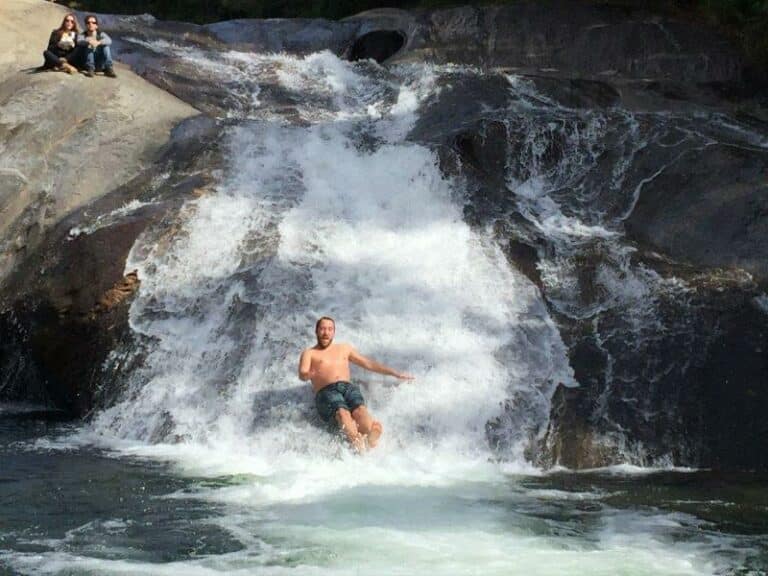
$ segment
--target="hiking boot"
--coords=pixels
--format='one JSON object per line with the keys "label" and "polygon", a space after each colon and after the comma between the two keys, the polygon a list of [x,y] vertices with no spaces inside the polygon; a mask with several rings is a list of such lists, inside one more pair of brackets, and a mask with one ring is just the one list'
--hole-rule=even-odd
{"label": "hiking boot", "polygon": [[61,63],[61,67],[66,73],[71,74],[75,74],[78,72],[77,68],[76,68],[67,62],[65,61]]}
{"label": "hiking boot", "polygon": [[113,69],[114,68],[109,67],[111,68],[107,68],[104,70],[104,74],[106,77],[115,78],[117,77]]}
{"label": "hiking boot", "polygon": [[83,73],[86,77],[93,78],[94,76],[94,70],[91,69],[87,69],[83,71]]}

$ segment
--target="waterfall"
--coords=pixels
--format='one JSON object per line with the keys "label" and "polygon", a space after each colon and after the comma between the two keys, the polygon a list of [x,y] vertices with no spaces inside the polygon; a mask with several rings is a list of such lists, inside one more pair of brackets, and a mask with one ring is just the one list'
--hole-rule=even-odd
{"label": "waterfall", "polygon": [[[302,56],[258,54],[132,38],[126,40],[166,62],[185,80],[201,79],[201,108],[216,116],[220,136],[209,172],[192,175],[213,183],[143,232],[130,251],[125,271],[137,270],[142,285],[130,304],[131,338],[109,360],[127,365],[86,424],[6,445],[21,464],[9,467],[11,493],[25,504],[8,506],[18,530],[5,538],[0,561],[23,573],[208,574],[547,574],[719,574],[764,564],[765,539],[748,533],[760,519],[734,525],[731,510],[754,504],[750,490],[724,490],[722,478],[695,471],[618,466],[589,472],[541,471],[532,457],[546,440],[554,390],[558,385],[573,386],[574,343],[587,338],[603,356],[583,394],[600,393],[592,405],[596,447],[616,447],[636,463],[614,407],[623,402],[631,416],[645,417],[645,391],[663,387],[681,366],[653,361],[671,337],[686,345],[697,327],[683,314],[676,325],[663,315],[669,301],[685,312],[686,284],[638,263],[622,226],[642,187],[666,167],[643,156],[651,146],[675,156],[687,146],[707,146],[710,134],[685,115],[641,114],[607,106],[578,108],[559,102],[530,78],[454,65],[349,63],[326,51]],[[407,383],[352,367],[352,380],[361,385],[369,410],[383,423],[384,435],[376,449],[358,456],[318,419],[311,387],[297,378],[299,354],[315,342],[314,323],[322,314],[336,318],[336,341],[351,343],[361,353],[417,377]],[[109,220],[156,201],[146,193],[141,200],[71,230],[71,235],[90,234]],[[26,503],[38,497],[41,478],[56,489],[31,527]],[[535,254],[525,274],[515,266],[511,243],[522,238]],[[467,133],[493,161],[489,171],[482,154],[461,154]],[[473,87],[489,87],[490,99],[465,106]]]}
{"label": "waterfall", "polygon": [[92,426],[100,435],[149,443],[175,443],[229,455],[244,454],[270,469],[278,461],[338,454],[339,441],[319,427],[310,387],[296,378],[298,356],[303,348],[314,344],[314,321],[323,314],[337,319],[337,340],[351,343],[362,353],[417,375],[415,381],[404,383],[356,370],[352,380],[362,383],[368,406],[386,428],[380,456],[402,453],[456,465],[494,457],[485,436],[486,423],[500,415],[506,398],[514,397],[522,404],[511,451],[500,456],[525,467],[524,449],[546,430],[551,393],[558,382],[572,382],[564,346],[535,286],[509,264],[489,230],[469,226],[461,216],[466,195],[461,181],[441,174],[435,151],[406,139],[424,101],[436,92],[441,69],[424,65],[384,70],[370,63],[355,66],[325,52],[307,57],[255,56],[245,66],[303,96],[290,119],[276,117],[267,104],[260,119],[248,105],[232,112],[244,117],[227,129],[227,166],[215,192],[186,203],[176,230],[144,236],[133,249],[126,268],[138,270],[143,284],[130,312],[131,328],[149,342],[143,367],[132,376],[123,400],[98,414]]}

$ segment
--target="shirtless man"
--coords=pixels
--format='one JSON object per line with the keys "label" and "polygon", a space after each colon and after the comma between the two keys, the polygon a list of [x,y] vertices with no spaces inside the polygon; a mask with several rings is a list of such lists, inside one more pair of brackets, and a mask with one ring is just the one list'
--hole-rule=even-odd
{"label": "shirtless man", "polygon": [[361,453],[368,447],[372,448],[376,446],[383,431],[381,424],[372,418],[365,405],[363,397],[358,386],[350,383],[350,362],[374,372],[395,377],[401,380],[412,380],[414,376],[398,372],[384,365],[362,356],[350,344],[334,344],[335,324],[333,318],[323,317],[317,321],[315,330],[317,341],[316,345],[303,351],[300,358],[299,377],[302,381],[310,380],[316,394],[315,401],[317,409],[322,419],[329,424],[336,422],[344,432],[348,440],[355,450]]}

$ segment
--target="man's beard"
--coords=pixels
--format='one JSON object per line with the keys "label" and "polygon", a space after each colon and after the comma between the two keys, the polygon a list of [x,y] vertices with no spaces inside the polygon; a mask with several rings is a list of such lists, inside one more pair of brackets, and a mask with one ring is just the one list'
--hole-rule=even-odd
{"label": "man's beard", "polygon": [[331,345],[333,341],[333,338],[329,339],[327,344],[323,345],[319,337],[317,340],[317,345],[319,349],[325,349]]}

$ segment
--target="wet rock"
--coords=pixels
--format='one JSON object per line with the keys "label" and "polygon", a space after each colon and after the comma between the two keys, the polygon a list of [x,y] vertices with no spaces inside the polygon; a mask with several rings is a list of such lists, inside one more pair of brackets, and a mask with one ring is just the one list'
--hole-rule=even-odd
{"label": "wet rock", "polygon": [[727,469],[734,468],[768,470],[768,455],[764,449],[764,442],[768,435],[768,420],[765,416],[768,409],[768,316],[750,300],[736,309],[731,315],[720,318],[718,335],[705,362],[692,379],[700,385],[701,408],[693,401],[695,408],[687,412],[688,429],[702,437],[702,457],[700,461],[704,466]]}
{"label": "wet rock", "polygon": [[[766,469],[758,439],[765,437],[766,386],[753,384],[765,381],[765,337],[768,315],[757,310],[768,243],[764,230],[765,150],[759,146],[760,121],[748,120],[752,136],[718,124],[718,114],[705,127],[697,117],[710,118],[712,101],[693,90],[685,94],[687,110],[655,116],[655,111],[673,109],[678,95],[654,94],[655,102],[637,96],[644,86],[518,74],[514,90],[503,76],[451,82],[426,108],[409,137],[438,149],[442,171],[467,183],[466,220],[476,226],[491,226],[511,262],[538,287],[560,329],[579,388],[560,387],[552,399],[550,426],[542,438],[534,439],[529,455],[543,465],[588,468],[624,462],[646,465],[676,465]],[[543,219],[553,213],[559,226],[571,226],[570,220],[613,227],[606,237],[557,239],[560,228],[542,229]],[[520,407],[510,400],[499,420],[489,423],[488,440],[504,455],[505,427]],[[639,114],[627,126],[639,143],[629,157],[619,154],[627,133],[612,129],[625,118],[624,101]],[[606,120],[600,136],[584,137],[593,113]],[[620,186],[613,186],[617,166],[625,166]],[[545,198],[543,216],[536,213],[539,194]],[[738,366],[729,365],[726,354],[738,359]],[[579,155],[588,161],[569,165]],[[533,187],[515,188],[534,179]]]}
{"label": "wet rock", "polygon": [[125,270],[126,260],[138,237],[153,227],[171,230],[181,203],[207,186],[211,177],[200,169],[214,167],[218,134],[218,125],[200,116],[187,121],[174,130],[171,141],[153,166],[117,190],[71,213],[50,229],[36,246],[15,268],[0,291],[0,400],[34,402],[60,410],[75,418],[85,416],[101,397],[119,394],[113,385],[121,374],[134,370],[141,359],[139,352],[126,356],[120,354],[121,350],[141,351],[141,341],[128,327],[128,309],[141,280],[137,272]]}
{"label": "wet rock", "polygon": [[768,286],[768,150],[721,144],[715,144],[701,149],[690,150],[661,171],[659,175],[643,185],[636,204],[626,223],[627,230],[632,238],[674,258],[707,267],[741,268],[751,273],[760,284]]}
{"label": "wet rock", "polygon": [[679,345],[672,339],[659,338],[659,346],[638,356],[639,363],[654,362],[667,368],[652,381],[623,379],[608,386],[606,366],[619,370],[631,360],[595,342],[593,334],[570,339],[571,361],[581,386],[577,389],[560,388],[553,399],[550,426],[539,454],[543,465],[557,464],[577,469],[627,462],[643,465],[677,465],[726,469],[767,469],[768,463],[760,446],[768,431],[763,415],[768,407],[768,393],[765,385],[768,360],[765,351],[768,324],[764,315],[757,314],[749,292],[732,290],[700,294],[693,325],[709,336],[692,341],[684,335],[685,345]]}
{"label": "wet rock", "polygon": [[[0,315],[0,380],[3,384],[0,396],[5,401],[24,400],[52,406],[74,416],[84,415],[92,407],[100,376],[99,368],[119,342],[131,336],[127,326],[127,300],[117,301],[109,296],[112,287],[123,275],[126,256],[136,238],[156,215],[145,212],[108,227],[70,239],[68,228],[60,226],[39,249],[39,253],[27,260],[10,281]],[[115,305],[108,307],[101,304],[107,298]]]}
{"label": "wet rock", "polygon": [[622,95],[618,88],[608,82],[575,78],[558,78],[532,75],[525,77],[533,82],[538,92],[544,95],[562,106],[575,109],[580,108],[588,109],[593,108],[607,108],[621,104]]}
{"label": "wet rock", "polygon": [[687,83],[710,82],[738,82],[743,79],[744,65],[737,52],[725,41],[711,30],[621,6],[559,2],[551,3],[520,2],[510,5],[487,7],[466,7],[422,13],[419,25],[410,38],[403,58],[422,59],[478,65],[548,71],[579,77],[674,78]]}
{"label": "wet rock", "polygon": [[306,54],[327,50],[340,55],[351,43],[359,27],[358,23],[346,21],[338,22],[319,19],[274,19],[272,20],[235,20],[206,25],[205,29],[221,41],[235,47],[261,53],[274,53],[285,52],[297,54]]}
{"label": "wet rock", "polygon": [[553,396],[550,421],[548,429],[543,441],[543,449],[538,452],[538,464],[548,467],[558,465],[573,469],[586,469],[602,467],[618,462],[621,457],[613,447],[607,446],[597,438],[598,432],[595,425],[588,417],[592,408],[592,400],[586,387],[568,388],[560,384]]}

